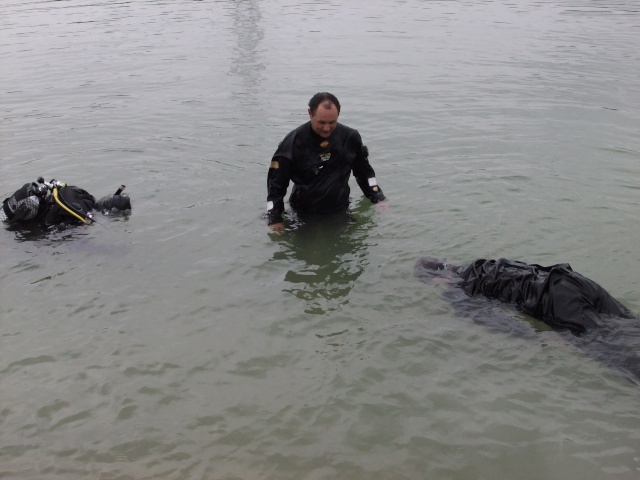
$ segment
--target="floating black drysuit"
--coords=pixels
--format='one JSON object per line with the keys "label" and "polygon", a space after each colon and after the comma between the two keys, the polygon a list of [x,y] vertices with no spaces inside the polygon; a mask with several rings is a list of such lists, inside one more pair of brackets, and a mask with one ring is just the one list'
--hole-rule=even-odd
{"label": "floating black drysuit", "polygon": [[576,334],[581,334],[599,326],[601,314],[609,315],[625,318],[633,318],[631,312],[595,282],[572,270],[568,263],[553,265],[548,267],[503,259],[495,260],[480,260],[475,261],[459,273],[462,280],[460,285],[469,296],[482,295],[489,298],[495,298],[503,302],[515,304],[518,309],[542,321],[555,329],[567,329]]}
{"label": "floating black drysuit", "polygon": [[[581,339],[577,343],[595,357],[622,368],[640,379],[640,359],[633,351],[640,347],[636,342],[640,339],[640,322],[631,320],[635,318],[631,312],[597,283],[576,272],[566,263],[554,265],[548,267],[503,259],[495,260],[478,259],[466,266],[457,266],[448,264],[442,260],[426,257],[418,260],[414,270],[415,275],[425,281],[437,277],[446,277],[451,284],[461,288],[469,297],[482,296],[515,305],[518,310],[544,322],[555,330],[567,330]],[[606,358],[609,354],[614,355],[618,358]],[[492,323],[483,319],[480,323]]]}

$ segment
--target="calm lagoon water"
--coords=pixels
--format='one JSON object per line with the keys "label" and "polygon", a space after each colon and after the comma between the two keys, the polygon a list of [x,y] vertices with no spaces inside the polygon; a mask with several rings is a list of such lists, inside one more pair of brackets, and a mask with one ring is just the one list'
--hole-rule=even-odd
{"label": "calm lagoon water", "polygon": [[[598,282],[635,312],[640,312],[640,6],[636,0],[441,1],[431,0],[337,2],[138,0],[6,0],[0,10],[0,190],[3,197],[40,175],[76,184],[101,197],[125,183],[134,207],[129,218],[102,218],[99,225],[43,234],[4,227],[0,233],[0,477],[11,479],[570,479],[637,479],[640,475],[640,385],[586,356],[564,336],[540,329],[524,316],[496,307],[530,333],[521,337],[501,334],[457,315],[439,287],[418,282],[411,274],[416,258],[432,254],[460,264],[478,258],[506,257],[544,264],[563,262]],[[367,203],[353,182],[350,214],[292,227],[283,235],[272,235],[260,218],[265,208],[267,164],[279,140],[305,120],[307,100],[320,89],[334,92],[343,103],[341,122],[361,130],[379,181],[391,202],[384,212]]]}

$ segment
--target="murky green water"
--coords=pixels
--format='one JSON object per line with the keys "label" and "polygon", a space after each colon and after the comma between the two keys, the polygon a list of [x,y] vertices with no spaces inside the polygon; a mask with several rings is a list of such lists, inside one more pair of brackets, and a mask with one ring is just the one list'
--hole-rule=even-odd
{"label": "murky green water", "polygon": [[[437,286],[423,284],[411,276],[415,259],[428,254],[459,262],[501,256],[544,264],[564,262],[597,281],[635,312],[640,312],[640,102],[640,5],[635,1],[409,1],[325,2],[195,1],[9,0],[0,8],[0,192],[5,196],[40,175],[78,185],[101,197],[124,183],[135,207],[131,217],[42,236],[5,228],[0,231],[0,477],[14,479],[570,479],[637,479],[640,474],[640,387],[590,358],[552,331],[525,338],[500,335],[457,315]],[[334,91],[344,105],[340,121],[360,130],[391,208],[381,212],[362,198],[353,181],[353,206],[349,215],[328,218],[276,236],[259,220],[265,205],[267,164],[281,137],[306,119],[306,101],[318,90]]]}

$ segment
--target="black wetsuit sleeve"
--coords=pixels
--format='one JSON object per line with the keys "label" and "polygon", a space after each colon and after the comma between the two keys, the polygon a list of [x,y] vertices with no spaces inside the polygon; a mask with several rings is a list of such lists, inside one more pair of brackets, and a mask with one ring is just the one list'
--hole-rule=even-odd
{"label": "black wetsuit sleeve", "polygon": [[283,221],[282,216],[284,212],[284,200],[291,178],[291,162],[288,158],[274,156],[271,162],[268,173],[267,184],[268,193],[267,198],[267,211],[266,218],[268,225],[279,223]]}
{"label": "black wetsuit sleeve", "polygon": [[353,174],[360,188],[365,196],[374,204],[387,199],[379,186],[378,186],[374,171],[368,160],[368,148],[359,140],[360,146],[353,165]]}

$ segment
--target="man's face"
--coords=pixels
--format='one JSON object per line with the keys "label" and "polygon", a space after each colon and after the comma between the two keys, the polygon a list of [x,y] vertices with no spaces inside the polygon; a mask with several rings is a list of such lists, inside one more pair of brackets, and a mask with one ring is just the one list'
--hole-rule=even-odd
{"label": "man's face", "polygon": [[336,128],[339,114],[335,105],[324,103],[319,105],[314,115],[309,108],[308,112],[311,122],[311,127],[315,133],[324,138],[328,138]]}

